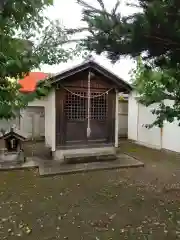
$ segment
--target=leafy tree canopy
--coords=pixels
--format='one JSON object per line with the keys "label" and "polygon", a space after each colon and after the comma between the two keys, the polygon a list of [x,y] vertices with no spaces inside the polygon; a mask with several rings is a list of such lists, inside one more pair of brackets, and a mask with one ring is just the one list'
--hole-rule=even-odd
{"label": "leafy tree canopy", "polygon": [[[22,77],[33,69],[38,67],[42,64],[56,64],[66,61],[79,53],[78,47],[74,47],[73,49],[68,48],[63,44],[67,43],[68,37],[64,32],[64,27],[57,21],[52,22],[46,17],[44,13],[47,7],[51,6],[54,2],[51,0],[7,0],[3,0],[0,4],[0,80],[0,118],[4,118],[8,119],[15,116],[17,110],[21,107],[27,106],[28,101],[38,97],[44,96],[49,88],[47,83],[39,84],[36,92],[30,95],[26,96],[19,93],[20,86],[16,80]],[[15,79],[14,83],[11,79]]]}
{"label": "leafy tree canopy", "polygon": [[155,121],[151,124],[145,126],[149,127],[153,127],[155,125],[162,127],[165,120],[169,122],[173,122],[176,118],[180,124],[180,82],[177,76],[180,75],[180,71],[175,70],[171,68],[168,68],[161,70],[161,68],[157,68],[152,62],[151,68],[147,68],[142,59],[143,58],[138,58],[136,68],[132,72],[132,81],[133,85],[138,93],[137,100],[141,103],[146,106],[153,104],[155,104],[152,113],[156,115]]}
{"label": "leafy tree canopy", "polygon": [[[99,54],[106,53],[107,57],[114,62],[118,61],[121,56],[127,56],[136,57],[144,55],[143,60],[136,70],[134,76],[136,79],[134,85],[141,95],[140,101],[147,106],[153,103],[157,103],[158,107],[152,112],[158,116],[154,124],[162,126],[164,120],[172,121],[176,118],[180,120],[180,64],[180,0],[139,0],[136,7],[142,10],[129,16],[122,16],[120,3],[118,0],[112,11],[108,12],[102,0],[97,0],[99,7],[98,9],[88,4],[82,0],[78,0],[79,4],[83,7],[83,16],[82,20],[87,24],[87,28],[78,30],[70,29],[69,34],[86,30],[88,33],[84,39],[81,39],[80,43],[84,48]],[[165,105],[166,99],[173,100],[172,106]]]}

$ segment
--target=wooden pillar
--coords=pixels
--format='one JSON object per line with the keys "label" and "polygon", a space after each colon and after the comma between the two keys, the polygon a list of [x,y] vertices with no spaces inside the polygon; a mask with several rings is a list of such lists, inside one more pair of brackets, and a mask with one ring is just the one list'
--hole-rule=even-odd
{"label": "wooden pillar", "polygon": [[115,109],[115,146],[117,149],[118,145],[119,130],[119,113],[118,115],[119,107],[119,94],[118,90],[116,90],[116,94]]}

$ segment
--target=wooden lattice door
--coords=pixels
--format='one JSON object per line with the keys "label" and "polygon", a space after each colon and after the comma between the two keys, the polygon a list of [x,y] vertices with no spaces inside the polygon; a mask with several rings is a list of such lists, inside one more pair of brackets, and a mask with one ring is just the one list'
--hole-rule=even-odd
{"label": "wooden lattice door", "polygon": [[106,142],[108,138],[108,94],[103,94],[100,92],[91,92],[90,111],[90,125],[91,133],[89,137],[87,137],[88,112],[87,91],[76,91],[72,93],[68,91],[66,93],[64,108],[65,122],[66,128],[65,133],[66,131],[65,141],[66,145],[79,144],[88,144],[91,142]]}
{"label": "wooden lattice door", "polygon": [[100,92],[92,92],[91,95],[91,102],[90,107],[91,105],[90,114],[90,119],[91,133],[89,138],[88,141],[99,142],[106,142],[107,140],[107,134],[108,136],[107,129],[108,109],[108,96],[107,94],[103,94]]}
{"label": "wooden lattice door", "polygon": [[66,134],[65,138],[66,144],[85,144],[86,142],[86,92],[78,91],[72,93],[67,91],[66,93],[64,109],[65,111],[65,120],[66,130]]}

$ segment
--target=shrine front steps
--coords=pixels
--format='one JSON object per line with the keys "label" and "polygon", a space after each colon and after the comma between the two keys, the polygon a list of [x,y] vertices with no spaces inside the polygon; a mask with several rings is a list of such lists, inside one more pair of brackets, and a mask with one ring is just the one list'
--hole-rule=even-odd
{"label": "shrine front steps", "polygon": [[132,168],[143,167],[144,163],[140,162],[139,160],[135,159],[132,157],[125,154],[118,154],[116,160],[106,161],[93,162],[85,163],[81,163],[69,164],[61,163],[58,161],[49,160],[45,160],[35,157],[29,158],[28,157],[26,162],[21,164],[10,164],[10,162],[5,164],[4,163],[0,163],[0,171],[19,170],[24,169],[38,169],[40,177],[41,176],[49,176],[65,174],[71,174],[85,172],[93,171],[106,170],[116,169],[127,168]]}
{"label": "shrine front steps", "polygon": [[49,176],[65,174],[72,174],[86,172],[92,171],[109,170],[115,169],[132,168],[143,167],[144,165],[145,164],[136,159],[132,157],[125,154],[118,154],[116,160],[106,161],[102,161],[83,163],[77,163],[71,164],[61,163],[57,161],[46,161],[46,164],[40,164],[39,167],[39,172],[40,176],[48,177]]}
{"label": "shrine front steps", "polygon": [[82,154],[65,154],[64,157],[64,162],[68,164],[81,163],[95,162],[106,161],[112,161],[117,159],[117,158],[116,154],[106,153],[96,153],[86,154],[80,153]]}
{"label": "shrine front steps", "polygon": [[111,147],[107,146],[109,147],[104,147],[88,148],[70,149],[60,150],[60,149],[55,152],[54,156],[54,160],[60,161],[62,163],[83,163],[101,161],[106,161],[115,160],[116,158],[116,149],[115,147]]}

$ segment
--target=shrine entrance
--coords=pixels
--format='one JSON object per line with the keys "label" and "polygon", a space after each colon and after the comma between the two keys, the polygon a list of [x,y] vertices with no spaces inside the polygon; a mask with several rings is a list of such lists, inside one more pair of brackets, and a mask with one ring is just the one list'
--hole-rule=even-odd
{"label": "shrine entrance", "polygon": [[[74,92],[66,91],[65,98],[64,111],[66,134],[66,145],[77,144],[88,144],[96,142],[108,142],[108,135],[109,137],[108,128],[108,112],[110,112],[111,108],[108,104],[108,93],[100,92],[95,91],[91,92],[89,115],[88,112],[88,100],[87,91],[78,91]],[[87,132],[89,127],[90,128],[89,137]]]}
{"label": "shrine entrance", "polygon": [[[55,134],[51,140],[53,147],[53,151],[60,150],[94,148],[101,148],[102,150],[106,147],[110,147],[118,146],[118,93],[127,93],[131,91],[131,86],[115,75],[97,63],[92,59],[86,59],[83,63],[54,76],[50,80],[55,90],[55,115],[55,130]],[[59,152],[62,158],[62,151]],[[52,102],[53,101],[53,94],[52,97]]]}
{"label": "shrine entrance", "polygon": [[86,147],[94,145],[109,144],[114,145],[114,136],[115,114],[115,87],[111,84],[102,75],[97,73],[95,74],[87,70],[87,71],[80,73],[61,83],[58,87],[56,91],[56,146],[61,147],[86,146]]}

